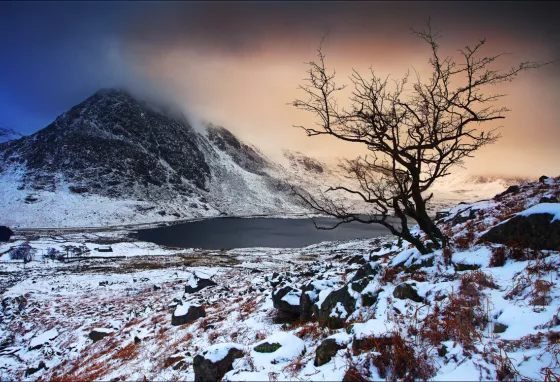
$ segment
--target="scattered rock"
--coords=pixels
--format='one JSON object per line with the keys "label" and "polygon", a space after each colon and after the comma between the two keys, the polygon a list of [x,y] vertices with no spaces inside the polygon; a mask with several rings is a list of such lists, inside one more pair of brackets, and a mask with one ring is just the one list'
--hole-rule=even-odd
{"label": "scattered rock", "polygon": [[329,362],[336,354],[340,349],[344,349],[346,347],[338,343],[336,339],[328,338],[319,345],[316,350],[316,355],[314,363],[315,367],[321,366]]}
{"label": "scattered rock", "polygon": [[360,267],[354,276],[351,281],[352,282],[362,279],[366,277],[373,276],[377,275],[381,270],[381,266],[375,262],[373,266],[371,263],[366,263]]}
{"label": "scattered rock", "polygon": [[481,265],[477,264],[456,263],[455,263],[453,263],[454,269],[458,272],[470,270],[476,270],[481,268]]}
{"label": "scattered rock", "polygon": [[503,223],[495,226],[481,237],[481,241],[485,241],[508,245],[515,245],[540,250],[560,250],[560,220],[556,220],[552,221],[554,215],[542,213],[525,216],[518,215]]}
{"label": "scattered rock", "polygon": [[254,351],[261,353],[272,353],[279,349],[282,345],[278,343],[271,343],[265,342],[253,347]]}
{"label": "scattered rock", "polygon": [[347,317],[354,312],[356,303],[355,299],[350,294],[348,290],[348,284],[339,289],[331,292],[322,303],[320,308],[316,308],[316,316],[320,322],[324,322],[326,326],[332,329],[338,329],[342,327]]}
{"label": "scattered rock", "polygon": [[494,199],[498,199],[508,194],[516,194],[520,191],[520,187],[517,185],[513,185],[509,187],[503,192],[498,194],[494,197]]}
{"label": "scattered rock", "polygon": [[215,282],[210,279],[202,278],[199,277],[195,274],[193,274],[190,279],[188,283],[185,287],[185,293],[194,293],[199,291],[207,287],[218,285]]}
{"label": "scattered rock", "polygon": [[409,299],[416,302],[422,302],[423,300],[418,294],[416,290],[409,284],[404,283],[397,286],[394,291],[393,294],[394,297],[400,299]]}
{"label": "scattered rock", "polygon": [[114,331],[112,329],[102,328],[95,328],[89,333],[88,337],[94,342],[96,342],[102,339],[107,336],[111,335]]}
{"label": "scattered rock", "polygon": [[218,344],[210,347],[202,353],[195,356],[193,360],[193,367],[195,375],[194,382],[216,381],[220,381],[227,372],[233,369],[233,363],[236,358],[241,358],[244,354],[241,345],[231,344]]}
{"label": "scattered rock", "polygon": [[172,316],[171,325],[176,326],[185,324],[195,320],[202,317],[206,316],[204,308],[202,306],[194,304],[178,305]]}
{"label": "scattered rock", "polygon": [[9,227],[5,226],[0,226],[0,242],[8,242],[13,235],[14,233]]}
{"label": "scattered rock", "polygon": [[499,323],[495,323],[493,333],[498,334],[503,333],[507,330],[508,326],[504,324]]}
{"label": "scattered rock", "polygon": [[301,291],[288,286],[276,290],[272,292],[273,307],[283,312],[299,316],[301,314],[300,301],[301,295]]}
{"label": "scattered rock", "polygon": [[46,364],[45,365],[44,361],[40,361],[37,367],[30,367],[26,369],[25,376],[29,376],[33,374],[34,374],[40,370],[45,369],[47,369]]}

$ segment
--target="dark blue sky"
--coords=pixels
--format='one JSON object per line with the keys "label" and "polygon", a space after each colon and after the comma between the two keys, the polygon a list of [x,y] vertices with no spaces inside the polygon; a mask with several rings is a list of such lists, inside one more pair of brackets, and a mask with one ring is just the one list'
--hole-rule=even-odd
{"label": "dark blue sky", "polygon": [[0,1],[0,125],[28,134],[46,126],[61,113],[101,88],[143,83],[149,84],[149,80],[138,75],[132,63],[141,61],[144,66],[151,58],[180,46],[193,46],[200,51],[216,51],[226,55],[250,54],[255,50],[274,49],[274,45],[262,46],[265,36],[297,42],[309,39],[308,45],[316,43],[317,39],[327,28],[331,28],[333,36],[350,40],[359,34],[392,33],[390,28],[402,28],[396,21],[405,20],[410,26],[430,15],[438,20],[444,29],[463,28],[493,30],[511,35],[530,46],[531,40],[548,43],[560,55],[560,38],[556,7],[553,2],[537,3],[511,2],[507,3],[449,2],[416,3],[358,2],[353,4],[332,2],[294,2],[274,3],[268,2],[220,3],[170,2],[16,2]]}

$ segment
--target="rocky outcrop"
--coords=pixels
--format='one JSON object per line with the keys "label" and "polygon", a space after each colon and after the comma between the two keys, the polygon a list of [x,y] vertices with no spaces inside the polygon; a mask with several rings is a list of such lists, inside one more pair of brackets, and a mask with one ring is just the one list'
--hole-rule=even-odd
{"label": "rocky outcrop", "polygon": [[552,221],[554,215],[544,214],[534,214],[527,216],[516,216],[507,221],[492,228],[485,234],[481,237],[481,241],[510,245],[515,245],[540,250],[560,250],[560,220]]}
{"label": "rocky outcrop", "polygon": [[195,382],[220,381],[227,372],[233,369],[232,365],[235,359],[243,357],[244,354],[240,345],[230,344],[219,344],[211,347],[202,353],[195,356],[193,360],[193,366],[195,377]]}

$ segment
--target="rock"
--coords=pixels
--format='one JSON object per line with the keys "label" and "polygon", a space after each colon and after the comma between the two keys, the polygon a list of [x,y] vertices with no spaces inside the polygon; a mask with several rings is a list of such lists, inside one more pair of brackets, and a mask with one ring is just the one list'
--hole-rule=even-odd
{"label": "rock", "polygon": [[348,290],[348,284],[339,289],[331,292],[322,303],[320,308],[316,308],[316,315],[319,321],[324,323],[328,327],[332,329],[338,329],[342,327],[346,319],[350,315],[354,312],[356,303],[355,299],[350,294]]}
{"label": "rock", "polygon": [[336,354],[340,349],[344,349],[345,347],[337,342],[335,339],[326,339],[317,347],[315,360],[313,365],[317,367],[323,365],[329,362]]}
{"label": "rock", "polygon": [[438,211],[440,212],[436,212],[435,221],[440,220],[450,215],[450,212],[448,211]]}
{"label": "rock", "polygon": [[274,291],[273,290],[272,297],[273,303],[273,307],[283,312],[299,316],[301,314],[300,301],[301,295],[301,291],[296,289],[289,286],[287,286]]}
{"label": "rock", "polygon": [[351,265],[352,264],[357,264],[362,265],[366,263],[366,261],[363,256],[364,255],[356,255],[352,257],[351,257],[348,262],[347,264]]}
{"label": "rock", "polygon": [[107,336],[111,335],[114,332],[110,329],[102,328],[95,328],[89,333],[88,337],[94,342],[96,342],[102,339]]}
{"label": "rock", "polygon": [[409,299],[416,302],[422,302],[423,300],[418,294],[416,290],[409,284],[404,283],[397,286],[394,291],[393,294],[394,297],[400,299]]}
{"label": "rock", "polygon": [[520,187],[517,185],[513,185],[509,187],[503,192],[498,194],[494,197],[494,199],[498,199],[508,194],[516,194],[520,191]]}
{"label": "rock", "polygon": [[476,218],[476,214],[477,210],[472,210],[469,206],[469,211],[468,215],[465,215],[466,211],[462,211],[462,212],[455,215],[451,220],[451,226],[456,226],[456,225],[464,223],[468,221]]}
{"label": "rock", "polygon": [[254,347],[254,351],[261,353],[272,353],[279,349],[282,345],[278,343],[272,343],[264,342]]}
{"label": "rock", "polygon": [[381,266],[375,262],[373,266],[372,267],[371,263],[366,263],[360,267],[354,276],[351,281],[352,282],[362,279],[369,276],[374,276],[378,274],[381,270]]}
{"label": "rock", "polygon": [[0,242],[8,242],[13,235],[14,233],[9,227],[5,226],[0,226]]}
{"label": "rock", "polygon": [[441,357],[445,357],[445,356],[448,352],[447,347],[446,345],[442,345],[438,350],[438,356]]}
{"label": "rock", "polygon": [[453,264],[455,271],[457,271],[458,272],[470,270],[476,270],[481,268],[481,265],[477,264],[456,263],[455,263]]}
{"label": "rock", "polygon": [[493,333],[498,334],[503,333],[507,330],[508,326],[504,324],[499,323],[495,323]]}
{"label": "rock", "polygon": [[186,369],[187,365],[188,364],[184,361],[186,360],[182,360],[173,366],[172,365],[172,369],[178,371]]}
{"label": "rock", "polygon": [[184,305],[178,305],[172,316],[171,325],[176,326],[185,324],[193,321],[197,319],[205,316],[205,311],[203,307],[199,305],[193,304],[188,304]]}
{"label": "rock", "polygon": [[482,236],[480,241],[484,241],[512,246],[518,246],[540,250],[560,250],[560,220],[552,221],[554,215],[542,213],[525,216],[518,215],[503,223],[495,226]]}
{"label": "rock", "polygon": [[44,361],[40,361],[37,367],[30,367],[26,369],[25,376],[29,376],[33,374],[34,374],[40,370],[45,369],[47,369],[46,364],[45,365]]}
{"label": "rock", "polygon": [[559,202],[557,198],[553,196],[551,197],[542,197],[539,202],[540,203],[557,203]]}
{"label": "rock", "polygon": [[162,288],[156,285],[153,285],[153,291],[161,290]]}
{"label": "rock", "polygon": [[367,307],[373,306],[377,301],[378,297],[379,291],[376,293],[366,292],[361,295],[362,299],[362,304]]}
{"label": "rock", "polygon": [[216,381],[220,381],[227,372],[233,369],[233,363],[236,358],[241,358],[244,354],[240,345],[232,344],[221,344],[212,346],[202,353],[195,356],[193,360],[194,378],[195,382]]}
{"label": "rock", "polygon": [[210,279],[203,278],[199,278],[197,275],[193,274],[187,285],[185,287],[185,293],[194,293],[199,291],[207,287],[218,285],[215,282]]}
{"label": "rock", "polygon": [[135,336],[134,339],[134,343],[137,344],[141,342],[141,339],[137,336]]}
{"label": "rock", "polygon": [[545,183],[546,180],[550,178],[549,177],[544,175],[540,177],[539,178],[539,182],[541,183]]}

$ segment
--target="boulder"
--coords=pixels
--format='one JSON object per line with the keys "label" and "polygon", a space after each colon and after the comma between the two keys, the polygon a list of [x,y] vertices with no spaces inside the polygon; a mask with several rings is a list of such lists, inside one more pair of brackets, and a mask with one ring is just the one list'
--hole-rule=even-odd
{"label": "boulder", "polygon": [[539,182],[541,183],[545,183],[546,180],[550,178],[549,177],[544,175],[540,177],[539,178]]}
{"label": "boulder", "polygon": [[291,287],[292,286],[286,286],[276,290],[274,290],[272,294],[273,307],[285,313],[299,316],[301,313],[300,303],[301,295],[301,291]]}
{"label": "boulder", "polygon": [[[560,220],[553,220],[554,215],[545,213],[539,213],[526,216],[518,215],[501,224],[493,227],[481,237],[481,241],[484,241],[508,245],[513,245],[540,250],[560,250]],[[545,204],[540,204],[536,206],[542,206]]]}
{"label": "boulder", "polygon": [[9,227],[5,226],[0,226],[0,242],[8,242],[13,235],[14,233]]}
{"label": "boulder", "polygon": [[26,369],[25,375],[26,377],[31,375],[34,374],[40,370],[45,369],[47,369],[46,365],[44,361],[40,361],[37,367],[30,367]]}
{"label": "boulder", "polygon": [[394,291],[393,294],[394,297],[400,299],[409,299],[416,302],[421,302],[423,301],[422,297],[420,297],[415,289],[409,284],[404,283],[397,286]]}
{"label": "boulder", "polygon": [[513,185],[509,187],[503,192],[498,194],[493,198],[498,199],[508,194],[515,194],[519,192],[520,191],[520,187],[517,185]]}
{"label": "boulder", "polygon": [[494,327],[493,332],[494,333],[498,334],[503,333],[507,330],[508,326],[504,324],[499,323],[495,323]]}
{"label": "boulder", "polygon": [[338,329],[342,327],[345,321],[355,310],[356,302],[353,296],[351,296],[348,290],[349,285],[344,285],[343,287],[330,293],[329,294],[322,303],[321,306],[316,308],[316,315],[319,321],[324,323],[328,327],[332,329]]}
{"label": "boulder", "polygon": [[203,307],[199,305],[194,304],[178,305],[172,316],[171,325],[176,326],[186,324],[195,320],[202,317],[205,317],[205,311]]}
{"label": "boulder", "polygon": [[218,285],[215,282],[210,279],[202,278],[199,277],[195,274],[193,274],[189,280],[189,281],[185,287],[185,293],[194,293],[199,291],[207,287]]}
{"label": "boulder", "polygon": [[314,364],[315,367],[321,366],[329,362],[336,354],[340,349],[344,349],[345,347],[344,345],[340,344],[337,340],[332,338],[328,338],[319,345],[316,350],[316,354]]}
{"label": "boulder", "polygon": [[107,336],[111,335],[114,331],[112,329],[102,328],[95,328],[89,333],[88,337],[94,342],[96,342],[102,339]]}
{"label": "boulder", "polygon": [[366,277],[370,277],[377,275],[381,270],[381,266],[375,262],[373,266],[372,264],[368,262],[361,266],[356,273],[352,279],[351,282],[357,281]]}
{"label": "boulder", "polygon": [[228,343],[230,344],[220,344],[212,346],[200,354],[196,355],[193,360],[194,378],[195,382],[216,381],[220,381],[227,372],[233,369],[233,363],[235,359],[243,357],[244,353],[241,345],[234,344]]}

